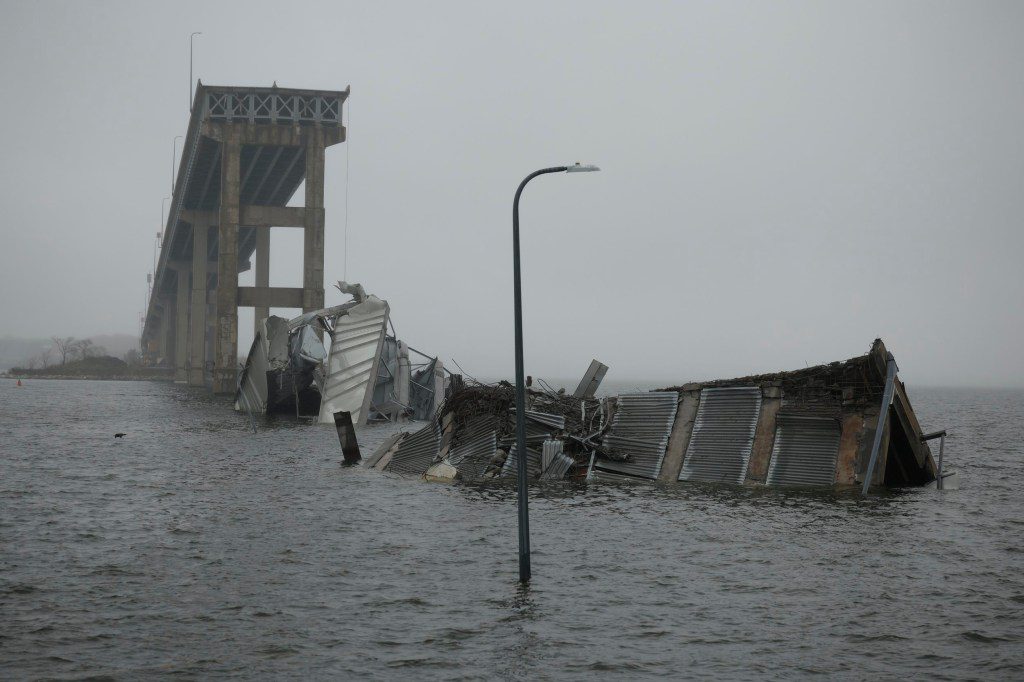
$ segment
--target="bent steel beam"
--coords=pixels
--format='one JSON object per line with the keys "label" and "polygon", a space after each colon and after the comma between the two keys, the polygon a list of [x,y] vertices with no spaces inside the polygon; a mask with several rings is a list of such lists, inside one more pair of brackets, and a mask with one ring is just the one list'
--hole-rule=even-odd
{"label": "bent steel beam", "polygon": [[892,403],[894,392],[895,379],[898,369],[892,353],[888,353],[886,379],[884,391],[870,457],[862,488],[862,495],[866,496],[872,482],[890,407]]}

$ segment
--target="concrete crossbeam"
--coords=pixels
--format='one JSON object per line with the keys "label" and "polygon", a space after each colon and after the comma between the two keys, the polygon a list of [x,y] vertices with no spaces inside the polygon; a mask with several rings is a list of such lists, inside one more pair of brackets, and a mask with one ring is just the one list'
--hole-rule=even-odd
{"label": "concrete crossbeam", "polygon": [[307,146],[311,137],[316,137],[322,146],[330,146],[346,141],[346,129],[342,126],[297,126],[274,124],[247,123],[240,121],[232,123],[211,121],[207,120],[202,124],[202,135],[223,143],[233,134],[229,132],[232,128],[239,130],[238,143],[245,145],[278,146]]}
{"label": "concrete crossbeam", "polygon": [[[306,209],[302,207],[293,207],[242,205],[239,209],[239,225],[246,226],[303,227],[306,223]],[[220,216],[219,211],[208,211],[188,209],[181,212],[181,219],[191,224],[217,224]]]}
{"label": "concrete crossbeam", "polygon": [[[237,287],[237,306],[242,307],[253,307],[258,309],[264,309],[272,307],[279,308],[301,308],[305,291],[301,288],[271,287]],[[256,316],[258,320],[263,318]]]}

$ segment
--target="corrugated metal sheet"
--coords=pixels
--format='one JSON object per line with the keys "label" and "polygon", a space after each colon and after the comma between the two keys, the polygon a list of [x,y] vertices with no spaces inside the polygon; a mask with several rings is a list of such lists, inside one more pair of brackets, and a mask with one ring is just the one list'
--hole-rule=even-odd
{"label": "corrugated metal sheet", "polygon": [[[539,477],[541,470],[541,452],[537,449],[531,448],[532,443],[528,439],[527,452],[527,479],[535,479]],[[503,467],[501,475],[514,477],[517,476],[518,466],[518,453],[516,445],[513,444]]]}
{"label": "corrugated metal sheet", "polygon": [[496,441],[495,420],[490,417],[478,417],[469,421],[457,436],[457,441],[450,450],[448,456],[448,462],[458,470],[461,478],[465,480],[477,480],[481,478],[495,453],[497,445]]}
{"label": "corrugated metal sheet", "polygon": [[266,385],[266,357],[261,345],[261,339],[258,334],[253,343],[244,368],[239,378],[239,383],[235,403],[235,409],[251,415],[261,415],[265,413]]}
{"label": "corrugated metal sheet", "polygon": [[761,404],[761,389],[757,387],[732,387],[728,388],[706,388],[701,391],[698,409],[692,433],[681,472],[678,480],[719,482],[739,484],[743,482],[748,464]]}
{"label": "corrugated metal sheet", "polygon": [[774,444],[766,482],[769,485],[792,486],[830,486],[834,484],[841,429],[839,422],[833,418],[779,414],[777,418]]}
{"label": "corrugated metal sheet", "polygon": [[[545,440],[549,439],[553,430],[551,426],[542,424],[530,418],[526,419],[527,467],[528,478],[535,478],[540,475],[541,465],[541,457],[540,448]],[[501,472],[501,476],[517,476],[518,465],[517,450],[514,432],[500,444],[509,449],[509,455],[506,459]]]}
{"label": "corrugated metal sheet", "polygon": [[437,364],[437,358],[433,358],[424,366],[412,374],[409,381],[410,405],[413,410],[412,419],[423,420],[433,417],[435,398],[434,394],[435,386],[435,371]]}
{"label": "corrugated metal sheet", "polygon": [[616,399],[616,410],[609,429],[603,439],[603,447],[618,454],[628,455],[629,459],[625,461],[615,461],[607,459],[598,459],[594,469],[621,475],[626,475],[648,479],[656,479],[660,471],[678,406],[678,392],[650,392],[619,395]]}
{"label": "corrugated metal sheet", "polygon": [[319,422],[332,424],[335,411],[350,411],[354,423],[360,424],[365,422],[378,370],[378,359],[382,349],[389,311],[387,303],[371,296],[365,301],[349,309],[348,313],[337,318],[332,335],[330,350],[326,363]]}
{"label": "corrugated metal sheet", "polygon": [[[530,410],[526,410],[526,414],[528,422],[532,421],[549,427],[552,429],[561,430],[565,430],[565,420],[564,416]],[[515,407],[511,409],[513,416],[515,415]]]}
{"label": "corrugated metal sheet", "polygon": [[575,461],[563,453],[564,442],[560,440],[547,440],[543,442],[542,451],[542,469],[540,477],[543,480],[561,480]]}
{"label": "corrugated metal sheet", "polygon": [[440,429],[434,421],[412,434],[401,443],[392,458],[385,470],[408,475],[420,476],[430,467],[440,448]]}

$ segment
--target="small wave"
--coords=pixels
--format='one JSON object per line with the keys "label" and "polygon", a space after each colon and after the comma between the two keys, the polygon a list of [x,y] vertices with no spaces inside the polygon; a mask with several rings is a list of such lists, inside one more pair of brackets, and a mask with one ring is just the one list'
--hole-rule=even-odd
{"label": "small wave", "polygon": [[966,639],[970,641],[985,643],[1000,643],[1013,641],[1011,639],[1003,637],[985,635],[976,631],[966,631],[960,634]]}
{"label": "small wave", "polygon": [[903,636],[892,634],[886,634],[864,635],[855,634],[847,637],[848,641],[857,643],[876,642],[904,641],[910,639]]}
{"label": "small wave", "polygon": [[368,603],[368,606],[375,607],[379,607],[400,606],[404,605],[425,607],[430,605],[429,602],[419,597],[404,597],[406,598],[386,599],[376,599]]}
{"label": "small wave", "polygon": [[17,583],[3,588],[3,594],[31,594],[40,590],[36,586],[24,583]]}

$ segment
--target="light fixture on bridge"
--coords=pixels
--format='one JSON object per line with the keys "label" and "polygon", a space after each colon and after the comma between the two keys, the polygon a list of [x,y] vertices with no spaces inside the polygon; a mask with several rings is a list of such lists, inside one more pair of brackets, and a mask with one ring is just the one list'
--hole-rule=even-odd
{"label": "light fixture on bridge", "polygon": [[591,164],[581,164],[578,161],[574,164],[568,165],[565,172],[569,173],[576,172],[595,172],[601,170],[598,166]]}

